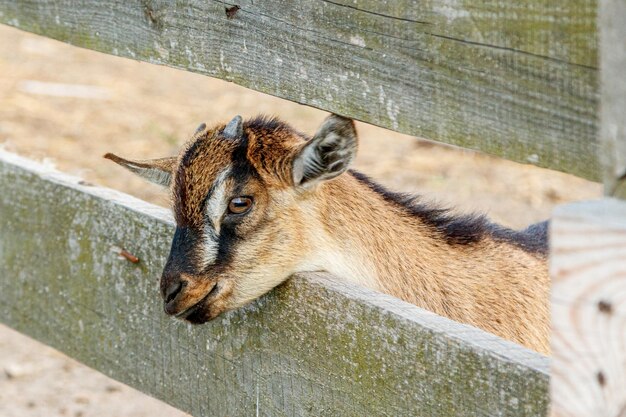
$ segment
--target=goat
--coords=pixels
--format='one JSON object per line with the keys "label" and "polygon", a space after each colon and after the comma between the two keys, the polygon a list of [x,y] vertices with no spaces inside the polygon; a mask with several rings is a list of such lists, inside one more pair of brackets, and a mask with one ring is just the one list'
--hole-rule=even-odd
{"label": "goat", "polygon": [[326,271],[351,282],[384,292],[438,314],[475,326],[543,353],[549,353],[549,281],[547,269],[547,222],[541,223],[522,231],[515,231],[496,225],[479,215],[460,215],[423,203],[418,198],[390,192],[361,173],[348,169],[357,152],[357,136],[353,120],[331,114],[310,139],[279,120],[261,117],[244,122],[239,115],[227,124],[208,129],[203,123],[177,157],[148,160],[126,160],[110,153],[104,156],[150,181],[170,188],[174,214],[177,225],[170,253],[161,278],[160,287],[166,313],[196,324],[203,323],[226,311],[240,307],[258,298],[298,272]]}

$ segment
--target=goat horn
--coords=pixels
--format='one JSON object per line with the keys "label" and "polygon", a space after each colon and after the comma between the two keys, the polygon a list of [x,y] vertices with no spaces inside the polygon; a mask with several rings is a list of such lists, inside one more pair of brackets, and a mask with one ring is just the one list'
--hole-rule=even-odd
{"label": "goat horn", "polygon": [[235,139],[239,138],[243,136],[243,120],[241,116],[237,115],[227,124],[222,133],[224,137],[231,139]]}
{"label": "goat horn", "polygon": [[198,134],[202,132],[206,129],[206,125],[205,123],[201,123],[197,128],[195,132],[195,134]]}

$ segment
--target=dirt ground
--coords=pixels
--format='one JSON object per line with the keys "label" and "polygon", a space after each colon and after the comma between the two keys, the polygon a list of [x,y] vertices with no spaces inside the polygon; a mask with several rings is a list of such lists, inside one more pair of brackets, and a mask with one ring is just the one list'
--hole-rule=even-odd
{"label": "dirt ground", "polygon": [[[167,205],[166,194],[156,186],[147,185],[101,157],[105,152],[113,152],[124,156],[145,158],[173,155],[201,121],[210,124],[228,120],[238,113],[247,118],[260,113],[279,116],[304,132],[313,133],[327,113],[239,87],[233,84],[185,72],[100,54],[0,26],[0,146],[41,161],[51,161],[61,170],[81,176],[89,182],[121,190],[159,205]],[[576,200],[598,198],[601,193],[600,185],[567,175],[507,161],[402,135],[359,122],[360,146],[356,167],[393,189],[422,194],[428,199],[440,201],[464,211],[483,211],[496,221],[512,227],[520,227],[547,218],[555,205]],[[53,416],[181,416],[185,414],[107,378],[5,327],[0,326],[0,417]]]}

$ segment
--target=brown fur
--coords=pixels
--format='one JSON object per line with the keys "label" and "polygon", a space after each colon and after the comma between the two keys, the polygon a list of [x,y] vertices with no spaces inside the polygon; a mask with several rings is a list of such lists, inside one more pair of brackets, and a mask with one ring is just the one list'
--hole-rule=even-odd
{"label": "brown fur", "polygon": [[[374,191],[364,189],[352,176],[345,175],[320,188],[325,197],[320,198],[320,219],[333,235],[347,237],[350,241],[343,240],[343,244],[358,245],[373,261],[372,266],[376,269],[382,291],[449,318],[476,326],[544,353],[549,351],[548,335],[549,329],[549,285],[546,258],[542,255],[529,253],[509,243],[498,242],[488,237],[468,245],[457,245],[445,243],[439,233],[414,216],[409,216],[384,201]],[[367,227],[351,227],[358,224],[367,224]]]}
{"label": "brown fur", "polygon": [[[221,136],[224,125],[197,133],[170,168],[161,160],[156,168],[171,169],[174,212],[183,240],[175,241],[161,282],[168,312],[198,324],[217,316],[223,311],[241,306],[262,295],[296,272],[327,270],[344,279],[382,291],[449,318],[478,327],[543,353],[549,353],[549,284],[545,254],[514,242],[504,228],[490,229],[491,224],[476,220],[439,225],[441,210],[435,210],[420,217],[363,182],[357,174],[337,174],[348,168],[339,163],[328,180],[312,181],[302,185],[294,183],[294,161],[307,155],[304,148],[313,142],[277,120],[257,119],[243,124],[243,137],[234,141]],[[345,153],[354,152],[356,144],[350,142],[351,123],[333,115],[320,131],[345,136],[347,144],[329,141],[318,148],[324,151],[333,146]],[[255,204],[247,215],[235,216],[223,211],[228,200],[237,196],[252,196]],[[337,155],[330,154],[317,162],[332,165]],[[112,156],[113,160],[123,165],[133,162]],[[178,294],[173,291],[181,281],[183,285]],[[219,179],[226,168],[231,175]],[[194,250],[181,252],[188,243]]]}
{"label": "brown fur", "polygon": [[172,189],[173,203],[177,224],[181,226],[190,225],[201,228],[203,218],[202,203],[211,185],[219,173],[221,166],[212,162],[218,160],[228,161],[235,147],[233,142],[220,140],[216,140],[217,132],[216,130],[197,136],[186,147],[180,155],[177,167],[174,172],[173,181],[175,185]]}

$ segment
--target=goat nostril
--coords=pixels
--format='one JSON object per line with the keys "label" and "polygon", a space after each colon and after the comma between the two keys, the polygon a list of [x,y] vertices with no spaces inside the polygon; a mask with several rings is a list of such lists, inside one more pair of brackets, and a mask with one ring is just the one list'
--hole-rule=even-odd
{"label": "goat nostril", "polygon": [[175,299],[182,289],[184,285],[183,281],[178,281],[173,283],[168,287],[168,288],[165,295],[165,302],[168,303],[174,299]]}

